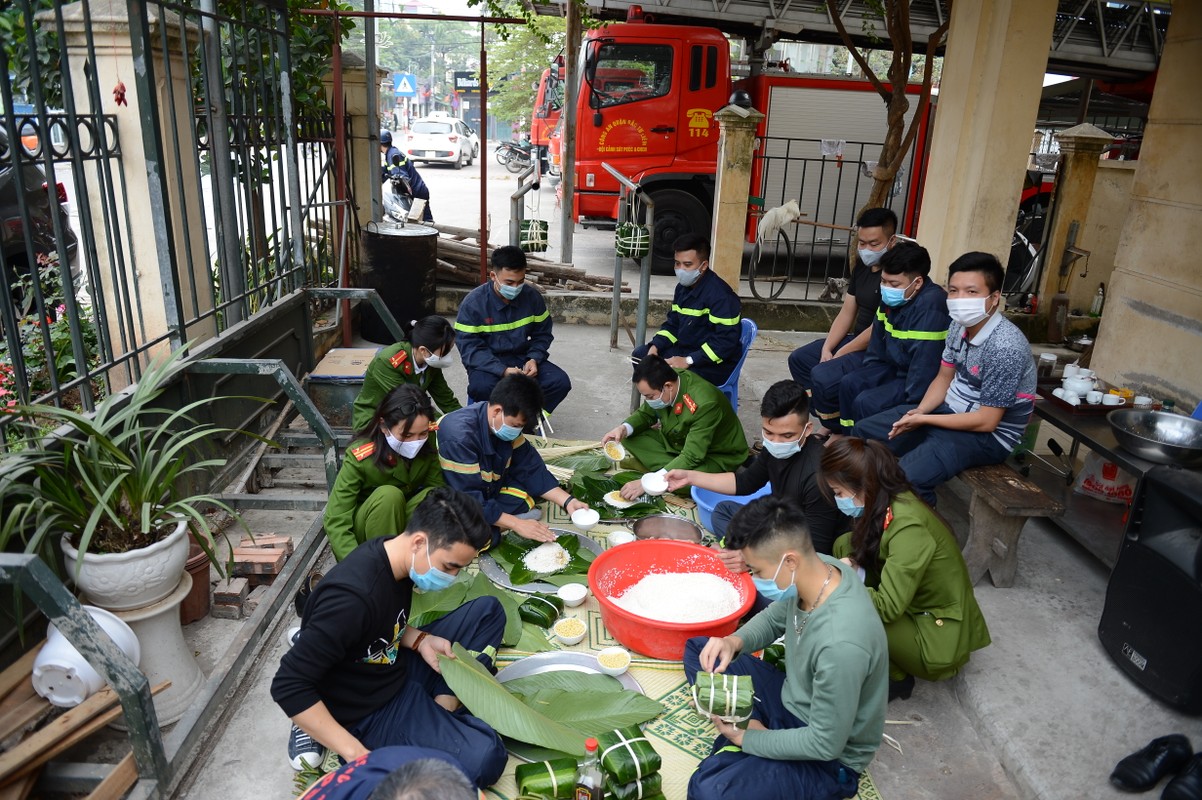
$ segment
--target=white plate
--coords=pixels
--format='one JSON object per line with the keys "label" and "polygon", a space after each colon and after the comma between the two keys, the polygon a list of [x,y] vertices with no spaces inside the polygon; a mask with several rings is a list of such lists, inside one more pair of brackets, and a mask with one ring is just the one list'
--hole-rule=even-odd
{"label": "white plate", "polygon": [[[501,683],[523,677],[555,671],[573,671],[594,674],[603,674],[596,656],[588,653],[569,651],[539,653],[527,656],[498,671],[496,678]],[[625,689],[645,694],[640,684],[628,672],[616,678]]]}
{"label": "white plate", "polygon": [[[535,581],[520,585],[514,585],[511,581],[509,576],[491,555],[486,551],[479,556],[479,568],[485,575],[497,585],[510,590],[521,593],[533,593],[538,592],[554,594],[558,591],[558,585],[542,581]],[[550,528],[560,538],[567,536],[573,536],[580,540],[581,544],[596,555],[600,554],[603,548],[600,543],[588,536],[577,532],[554,528]]]}
{"label": "white plate", "polygon": [[614,508],[621,509],[630,508],[638,502],[637,500],[627,500],[620,496],[620,490],[615,490],[605,494],[602,499],[608,505]]}

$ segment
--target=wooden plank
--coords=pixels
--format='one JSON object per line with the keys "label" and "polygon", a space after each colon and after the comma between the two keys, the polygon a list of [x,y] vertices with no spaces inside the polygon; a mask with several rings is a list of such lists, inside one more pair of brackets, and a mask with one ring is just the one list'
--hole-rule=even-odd
{"label": "wooden plank", "polygon": [[32,681],[32,674],[27,674],[21,684],[8,693],[0,703],[0,720],[30,699],[37,696]]}
{"label": "wooden plank", "polygon": [[[49,760],[77,744],[116,719],[124,712],[121,705],[110,706],[117,701],[116,694],[110,689],[106,689],[71,710],[0,757],[0,786],[7,785],[15,779],[39,768]],[[59,730],[57,740],[51,741],[49,735],[43,740],[39,738],[43,732],[53,727],[72,712],[82,708],[92,699],[106,694],[112,696],[108,699],[109,707],[97,716],[94,711],[83,721],[76,720],[69,730]],[[151,689],[152,697],[171,685],[170,681],[164,681]]]}
{"label": "wooden plank", "polygon": [[40,770],[35,770],[22,777],[4,787],[0,788],[0,800],[26,800],[30,795],[40,775]]}
{"label": "wooden plank", "polygon": [[45,641],[45,639],[28,652],[24,654],[15,662],[3,671],[0,675],[0,699],[4,698],[14,689],[30,676],[34,662]]}
{"label": "wooden plank", "polygon": [[1004,464],[970,467],[958,475],[972,490],[975,497],[979,496],[998,513],[1005,516],[1025,517],[1036,516],[1054,516],[1063,513],[1063,505],[1046,494],[1037,486]]}
{"label": "wooden plank", "polygon": [[118,697],[115,691],[106,688],[88,698],[82,703],[66,711],[44,727],[22,741],[4,754],[0,754],[0,784],[6,783],[8,778],[25,772],[21,767],[27,763],[32,763],[36,755],[70,735],[95,717],[118,703]]}
{"label": "wooden plank", "polygon": [[93,791],[87,796],[86,800],[118,800],[123,797],[136,781],[138,777],[137,766],[132,752],[125,756]]}
{"label": "wooden plank", "polygon": [[30,695],[20,704],[0,718],[0,741],[6,740],[23,729],[32,725],[51,713],[54,707],[47,701],[36,694],[33,690],[30,681]]}

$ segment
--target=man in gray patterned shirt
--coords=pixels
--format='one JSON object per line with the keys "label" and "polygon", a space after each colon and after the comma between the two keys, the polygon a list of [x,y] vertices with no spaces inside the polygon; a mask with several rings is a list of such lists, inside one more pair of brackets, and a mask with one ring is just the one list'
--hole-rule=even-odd
{"label": "man in gray patterned shirt", "polygon": [[901,406],[856,423],[854,435],[885,441],[900,458],[900,465],[919,494],[933,506],[936,487],[968,467],[1003,462],[1020,439],[1035,406],[1036,370],[1029,343],[1020,330],[1001,313],[1001,288],[1004,272],[996,256],[972,251],[956,259],[949,268],[947,307],[952,320],[945,345],[940,370],[917,406]]}

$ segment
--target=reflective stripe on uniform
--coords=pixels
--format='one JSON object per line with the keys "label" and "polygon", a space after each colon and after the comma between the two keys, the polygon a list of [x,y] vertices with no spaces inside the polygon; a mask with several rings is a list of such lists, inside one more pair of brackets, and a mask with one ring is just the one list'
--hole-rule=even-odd
{"label": "reflective stripe on uniform", "polygon": [[519,488],[507,486],[500,490],[500,494],[508,495],[524,501],[529,508],[533,508],[535,504],[531,495]]}
{"label": "reflective stripe on uniform", "polygon": [[718,356],[708,343],[703,343],[701,346],[701,350],[710,358],[713,363],[717,364],[722,363],[723,360]]}
{"label": "reflective stripe on uniform", "polygon": [[850,428],[855,425],[855,421],[842,418],[844,419],[840,419],[840,423],[842,427]]}
{"label": "reflective stripe on uniform", "polygon": [[741,316],[737,316],[732,318],[724,318],[716,317],[712,315],[709,308],[699,309],[685,308],[673,303],[672,310],[685,316],[698,317],[708,317],[709,322],[720,325],[726,325],[730,326],[739,325],[741,321]]}
{"label": "reflective stripe on uniform", "polygon": [[893,325],[889,322],[884,313],[878,309],[876,316],[882,322],[887,333],[894,338],[904,340],[937,341],[944,341],[947,337],[948,331],[921,331],[903,330],[895,329]]}
{"label": "reflective stripe on uniform", "polygon": [[670,332],[666,330],[660,330],[654,336],[661,336],[669,340],[673,344],[677,343],[678,339]]}
{"label": "reflective stripe on uniform", "polygon": [[543,313],[526,317],[509,323],[489,324],[473,326],[464,324],[456,321],[454,325],[455,330],[466,333],[494,333],[513,330],[532,324],[540,323],[549,319],[549,311],[544,311]]}

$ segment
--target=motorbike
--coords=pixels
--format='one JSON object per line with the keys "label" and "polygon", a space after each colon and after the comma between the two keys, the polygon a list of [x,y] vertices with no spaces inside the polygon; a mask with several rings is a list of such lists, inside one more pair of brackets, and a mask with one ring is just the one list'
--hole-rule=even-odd
{"label": "motorbike", "polygon": [[509,172],[516,174],[531,166],[534,155],[534,145],[527,140],[520,142],[503,142],[498,145],[496,152],[496,157],[499,163],[506,167]]}
{"label": "motorbike", "polygon": [[413,204],[413,194],[408,179],[398,167],[394,166],[387,173],[389,187],[383,194],[384,220],[404,224],[408,221],[408,216]]}

